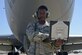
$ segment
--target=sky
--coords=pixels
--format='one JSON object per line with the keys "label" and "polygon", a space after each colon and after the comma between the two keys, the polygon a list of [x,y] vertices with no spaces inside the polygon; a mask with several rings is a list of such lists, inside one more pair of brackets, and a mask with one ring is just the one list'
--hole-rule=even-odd
{"label": "sky", "polygon": [[[82,0],[75,0],[75,2],[73,14],[70,26],[70,33],[68,34],[73,35],[82,35]],[[8,24],[5,10],[4,8],[5,8],[4,0],[0,0],[0,35],[11,35],[12,33],[12,32]]]}

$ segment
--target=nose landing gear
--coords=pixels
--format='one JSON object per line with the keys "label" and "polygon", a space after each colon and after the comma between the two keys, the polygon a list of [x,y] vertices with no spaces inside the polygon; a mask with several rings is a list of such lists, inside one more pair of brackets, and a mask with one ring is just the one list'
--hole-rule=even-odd
{"label": "nose landing gear", "polygon": [[68,53],[66,52],[57,52],[56,55],[68,55]]}
{"label": "nose landing gear", "polygon": [[19,55],[19,53],[17,52],[9,52],[8,55]]}

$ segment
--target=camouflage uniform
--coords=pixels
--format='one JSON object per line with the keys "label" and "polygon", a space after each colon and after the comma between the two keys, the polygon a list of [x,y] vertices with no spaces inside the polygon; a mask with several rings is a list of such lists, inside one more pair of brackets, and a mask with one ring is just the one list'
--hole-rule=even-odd
{"label": "camouflage uniform", "polygon": [[28,37],[28,38],[30,41],[30,46],[28,50],[28,55],[53,55],[53,50],[50,48],[48,43],[43,42],[43,40],[49,37],[50,27],[49,23],[46,21],[44,25],[39,24],[38,21],[33,23],[32,23],[27,26],[26,33]]}

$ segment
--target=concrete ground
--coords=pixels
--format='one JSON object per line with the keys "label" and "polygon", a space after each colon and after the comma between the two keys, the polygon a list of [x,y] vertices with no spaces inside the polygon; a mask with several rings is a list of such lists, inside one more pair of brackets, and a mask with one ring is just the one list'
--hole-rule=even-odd
{"label": "concrete ground", "polygon": [[[78,53],[76,54],[72,53],[67,55],[82,55],[82,53]],[[8,55],[6,53],[4,54],[1,53],[0,55]],[[22,55],[27,55],[25,54],[19,54]],[[54,55],[55,55],[55,54],[54,53]]]}

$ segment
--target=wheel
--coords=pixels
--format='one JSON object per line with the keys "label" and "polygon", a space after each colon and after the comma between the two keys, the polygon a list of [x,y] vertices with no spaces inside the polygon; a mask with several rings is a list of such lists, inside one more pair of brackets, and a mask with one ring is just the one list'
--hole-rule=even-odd
{"label": "wheel", "polygon": [[17,52],[9,52],[8,55],[19,55],[19,53]]}
{"label": "wheel", "polygon": [[57,52],[56,55],[68,55],[68,53],[66,52]]}
{"label": "wheel", "polygon": [[67,52],[63,52],[63,55],[68,55],[68,53]]}
{"label": "wheel", "polygon": [[61,55],[61,52],[57,52],[56,55]]}

